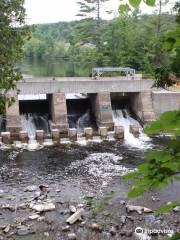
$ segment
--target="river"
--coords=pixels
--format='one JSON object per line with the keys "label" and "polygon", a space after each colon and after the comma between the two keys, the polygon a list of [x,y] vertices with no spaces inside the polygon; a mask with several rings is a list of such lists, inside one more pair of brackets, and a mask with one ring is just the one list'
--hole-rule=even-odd
{"label": "river", "polygon": [[[169,186],[170,189],[153,191],[143,197],[133,200],[127,200],[127,192],[130,187],[130,185],[122,179],[123,175],[133,169],[139,164],[144,162],[144,154],[152,149],[158,149],[163,147],[165,139],[161,137],[152,139],[146,146],[141,148],[133,147],[124,141],[109,141],[98,143],[89,143],[86,145],[73,144],[57,145],[50,147],[45,147],[39,150],[34,151],[30,151],[19,149],[0,150],[0,187],[1,191],[0,204],[1,208],[0,225],[2,227],[10,224],[10,229],[8,233],[1,233],[4,238],[13,231],[12,236],[7,239],[47,239],[44,234],[48,232],[49,239],[71,239],[68,234],[75,232],[79,239],[102,239],[100,240],[113,239],[120,240],[122,235],[122,229],[117,228],[115,235],[108,235],[110,226],[114,226],[114,221],[119,222],[123,215],[127,217],[126,224],[123,228],[126,233],[124,239],[135,239],[133,234],[135,226],[153,226],[151,221],[160,221],[156,228],[168,227],[174,230],[178,228],[177,223],[179,215],[175,214],[168,215],[168,219],[161,217],[161,220],[153,215],[146,214],[142,216],[132,215],[131,218],[135,218],[132,226],[132,220],[128,220],[128,215],[124,211],[121,202],[134,203],[148,207],[153,209],[163,203],[174,200],[178,200],[180,192],[177,184]],[[85,206],[84,197],[89,196],[95,201],[101,201],[101,197],[113,190],[115,194],[102,212],[106,211],[108,216],[110,210],[113,214],[110,221],[104,218],[101,212],[92,221],[105,224],[104,232],[89,230],[89,225],[81,226],[79,223],[73,225],[67,233],[60,230],[65,225],[65,221],[70,214],[68,208],[71,205],[83,204],[86,211],[84,219],[89,224],[92,222],[90,215],[91,211],[88,206]],[[29,220],[28,217],[34,213],[28,208],[36,195],[37,191],[25,191],[28,186],[38,186],[40,185],[49,185],[48,199],[56,203],[56,211],[42,213],[39,217],[45,219],[40,222],[36,220]],[[22,225],[25,234],[21,237],[22,230],[17,230],[17,223]],[[161,239],[167,240],[167,234],[160,238]],[[152,197],[158,199],[152,201]]]}

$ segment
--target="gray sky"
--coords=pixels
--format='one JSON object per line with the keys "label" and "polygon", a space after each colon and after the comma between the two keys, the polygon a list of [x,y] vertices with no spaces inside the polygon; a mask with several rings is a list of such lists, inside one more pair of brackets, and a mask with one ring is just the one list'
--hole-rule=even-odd
{"label": "gray sky", "polygon": [[[25,6],[27,14],[27,22],[28,24],[39,23],[49,23],[61,21],[67,21],[79,19],[76,15],[78,13],[78,9],[77,0],[25,0]],[[105,10],[112,10],[114,11],[112,15],[110,16],[103,14],[103,18],[109,19],[118,14],[117,13],[118,6],[120,2],[119,0],[109,0],[109,1],[104,7]],[[156,8],[148,7],[144,4],[143,3],[141,8],[144,13],[149,13],[153,12]],[[173,2],[176,0],[170,0]],[[173,4],[169,5],[173,7]]]}

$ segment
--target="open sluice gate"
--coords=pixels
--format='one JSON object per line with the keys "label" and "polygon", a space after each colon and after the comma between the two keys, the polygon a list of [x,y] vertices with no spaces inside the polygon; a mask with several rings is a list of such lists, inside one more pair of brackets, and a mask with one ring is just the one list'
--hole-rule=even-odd
{"label": "open sluice gate", "polygon": [[47,99],[46,95],[38,97],[35,95],[30,95],[28,100],[27,98],[29,97],[24,98],[20,98],[19,103],[19,107],[21,118],[22,131],[27,131],[30,138],[35,137],[36,131],[37,130],[44,130],[45,133],[50,133],[50,128],[49,121],[51,116],[50,115],[50,110],[48,98]]}

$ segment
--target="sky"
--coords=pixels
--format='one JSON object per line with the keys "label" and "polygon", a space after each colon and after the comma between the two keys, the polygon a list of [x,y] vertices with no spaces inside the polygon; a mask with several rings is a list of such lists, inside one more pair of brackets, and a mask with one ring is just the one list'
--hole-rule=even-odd
{"label": "sky", "polygon": [[[77,3],[78,0],[25,0],[25,6],[27,15],[26,20],[27,24],[46,23],[50,23],[62,21],[66,21],[77,20],[80,18],[75,15],[79,12],[78,11],[79,7]],[[113,12],[111,15],[107,15],[103,14],[102,17],[106,19],[108,19],[112,18],[117,15],[117,12],[118,6],[120,2],[119,0],[109,0],[109,2],[105,4],[104,9],[105,10],[113,10]],[[145,13],[150,13],[154,11],[156,9],[142,4],[141,10]],[[167,8],[170,8],[175,0],[171,0],[171,5]]]}

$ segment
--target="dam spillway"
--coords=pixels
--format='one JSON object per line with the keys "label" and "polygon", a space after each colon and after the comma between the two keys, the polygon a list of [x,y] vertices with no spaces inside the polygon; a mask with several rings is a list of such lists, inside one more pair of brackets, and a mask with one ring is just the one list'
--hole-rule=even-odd
{"label": "dam spillway", "polygon": [[[43,113],[44,110],[46,115],[45,119],[48,123],[48,127],[50,132],[57,129],[62,136],[68,136],[69,132],[69,128],[73,127],[69,119],[73,116],[70,112],[70,106],[79,101],[78,98],[72,99],[68,99],[67,95],[86,95],[86,101],[88,101],[88,108],[78,117],[82,119],[76,119],[75,128],[77,128],[77,124],[81,129],[81,123],[87,123],[85,127],[92,127],[96,125],[98,127],[105,127],[110,131],[114,130],[114,126],[112,104],[111,99],[112,101],[113,94],[122,95],[128,100],[131,110],[138,120],[145,123],[155,120],[159,115],[161,113],[168,110],[172,110],[180,108],[180,93],[178,92],[158,91],[151,88],[153,81],[134,77],[108,77],[96,80],[89,78],[57,78],[53,79],[49,78],[40,78],[26,79],[18,83],[18,87],[22,96],[27,96],[31,94],[33,96],[45,96],[45,99],[24,100],[20,99],[13,91],[9,92],[8,95],[14,97],[15,103],[10,107],[6,109],[6,131],[10,132],[14,139],[19,138],[19,132],[26,128],[22,126],[22,114],[26,114],[23,120],[25,124],[28,118],[32,120],[32,114],[36,114],[42,119],[44,118]],[[35,130],[41,130],[37,126]],[[37,115],[33,118],[37,120]],[[121,101],[118,102],[121,106]]]}

